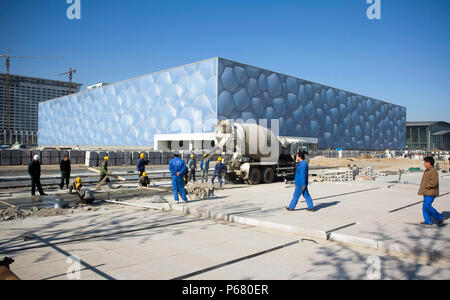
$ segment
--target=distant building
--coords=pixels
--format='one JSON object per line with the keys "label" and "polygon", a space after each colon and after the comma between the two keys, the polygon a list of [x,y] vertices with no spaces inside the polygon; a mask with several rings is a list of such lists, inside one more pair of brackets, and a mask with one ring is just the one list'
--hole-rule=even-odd
{"label": "distant building", "polygon": [[437,151],[445,151],[450,150],[450,124],[446,122],[433,121],[429,122],[407,122],[406,125],[407,129],[406,136],[406,144],[409,150]]}
{"label": "distant building", "polygon": [[319,140],[318,149],[375,150],[397,150],[406,148],[406,108],[372,98],[260,68],[217,57],[110,84],[106,86],[39,103],[39,146],[154,146],[154,135],[173,134],[204,133],[214,132],[214,125],[219,120],[232,120],[236,122],[257,122],[264,126],[264,121],[270,126],[273,119],[279,123],[279,135],[289,137],[314,138]]}
{"label": "distant building", "polygon": [[108,83],[98,83],[93,85],[87,86],[86,90],[87,89],[89,91],[94,89],[97,88],[98,88],[108,85]]}
{"label": "distant building", "polygon": [[[13,144],[17,142],[23,144],[37,144],[38,130],[38,120],[39,102],[67,95],[69,94],[70,83],[68,82],[14,75],[9,75],[9,128],[6,120],[7,114],[5,103],[6,103],[6,74],[0,74],[0,144]],[[79,92],[81,84],[77,83],[72,83],[72,92]]]}

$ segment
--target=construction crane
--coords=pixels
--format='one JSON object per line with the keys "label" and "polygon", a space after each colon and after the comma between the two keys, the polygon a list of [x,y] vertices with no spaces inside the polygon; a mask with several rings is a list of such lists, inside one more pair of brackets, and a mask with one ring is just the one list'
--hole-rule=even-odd
{"label": "construction crane", "polygon": [[69,75],[69,94],[73,93],[72,92],[72,78],[74,73],[76,73],[76,70],[71,68],[70,69],[69,71],[64,73],[58,74],[58,76]]}
{"label": "construction crane", "polygon": [[5,106],[5,112],[3,117],[5,118],[5,128],[6,132],[5,137],[4,136],[6,142],[6,135],[10,130],[10,94],[9,79],[10,59],[13,58],[18,58],[20,59],[25,58],[30,59],[28,58],[41,59],[48,59],[61,58],[59,57],[37,56],[23,56],[9,55],[9,50],[7,49],[5,54],[0,54],[1,59],[2,58],[6,58],[5,64],[6,66],[6,72],[5,85],[6,89]]}

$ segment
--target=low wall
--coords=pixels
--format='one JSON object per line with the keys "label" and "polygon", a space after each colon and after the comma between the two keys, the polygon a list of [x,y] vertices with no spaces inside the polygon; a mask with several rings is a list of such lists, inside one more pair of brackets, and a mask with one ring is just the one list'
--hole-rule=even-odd
{"label": "low wall", "polygon": [[[90,167],[97,167],[101,164],[105,156],[109,156],[109,166],[134,166],[136,165],[141,153],[144,153],[146,159],[148,159],[151,165],[168,165],[169,162],[174,156],[172,152],[160,151],[118,151],[120,150],[110,151],[68,150],[61,150],[45,149],[43,150],[0,150],[0,166],[13,166],[28,165],[31,161],[34,155],[38,154],[41,158],[41,163],[44,165],[59,165],[60,161],[68,154],[72,164],[83,164]],[[181,153],[181,157],[187,162],[190,158],[191,153]],[[201,155],[195,154],[197,161],[201,160]]]}

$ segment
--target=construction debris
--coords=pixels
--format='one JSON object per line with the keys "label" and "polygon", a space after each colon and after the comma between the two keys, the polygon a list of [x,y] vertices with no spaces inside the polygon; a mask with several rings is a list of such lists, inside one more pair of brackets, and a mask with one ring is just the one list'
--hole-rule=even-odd
{"label": "construction debris", "polygon": [[0,212],[0,221],[7,221],[19,219],[23,219],[32,214],[22,211],[20,208],[16,207],[10,207],[5,209]]}
{"label": "construction debris", "polygon": [[66,214],[64,210],[60,208],[44,208],[32,207],[29,211],[25,211],[17,207],[11,207],[0,211],[0,221],[10,221],[20,219],[24,219],[31,216],[42,217],[54,216]]}
{"label": "construction debris", "polygon": [[153,203],[166,203],[169,201],[165,200],[165,198],[161,195],[155,195],[150,202]]}
{"label": "construction debris", "polygon": [[197,183],[189,183],[186,187],[186,192],[187,190],[188,194],[194,197],[198,200],[203,200],[209,198],[214,197],[214,187],[211,186],[207,184]]}

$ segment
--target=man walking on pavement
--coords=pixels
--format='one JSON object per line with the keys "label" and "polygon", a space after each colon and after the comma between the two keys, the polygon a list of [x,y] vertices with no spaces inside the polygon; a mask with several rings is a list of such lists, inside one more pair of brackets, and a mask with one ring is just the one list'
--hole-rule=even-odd
{"label": "man walking on pavement", "polygon": [[200,164],[201,172],[201,183],[208,182],[208,177],[209,165],[211,160],[210,159],[206,159],[207,155],[208,154],[204,154],[203,158]]}
{"label": "man walking on pavement", "polygon": [[299,152],[296,157],[296,160],[298,163],[295,176],[295,191],[289,207],[286,207],[286,210],[290,211],[294,211],[299,199],[302,194],[306,201],[308,207],[307,211],[314,212],[314,207],[313,202],[309,194],[308,189],[308,165],[305,159],[305,155],[303,152]]}
{"label": "man walking on pavement", "polygon": [[40,182],[41,170],[40,158],[39,155],[35,155],[32,162],[28,165],[28,172],[31,177],[31,195],[35,197],[35,188],[37,187],[39,192],[41,196],[45,196],[46,195],[43,190]]}
{"label": "man walking on pavement", "polygon": [[180,194],[183,201],[188,202],[185,189],[184,182],[184,176],[187,172],[187,168],[185,162],[180,158],[178,153],[174,153],[175,157],[170,161],[169,166],[169,170],[171,174],[172,180],[172,186],[175,203],[179,203],[179,199],[178,194]]}
{"label": "man walking on pavement", "polygon": [[145,171],[145,164],[146,166],[149,162],[149,160],[145,160],[145,154],[143,153],[140,154],[140,158],[137,162],[137,170],[139,173],[139,177],[143,176],[142,175]]}
{"label": "man walking on pavement", "polygon": [[196,182],[196,175],[195,177],[196,169],[196,164],[195,155],[193,154],[191,154],[191,159],[188,161],[189,177],[188,181]]}
{"label": "man walking on pavement", "polygon": [[226,167],[225,166],[222,162],[222,158],[220,157],[219,156],[216,166],[215,164],[214,174],[212,178],[212,185],[214,185],[214,181],[217,176],[219,182],[221,188],[223,184],[223,182],[222,177],[224,172],[226,171]]}
{"label": "man walking on pavement", "polygon": [[423,175],[420,187],[418,194],[424,196],[423,209],[423,216],[425,221],[419,224],[426,225],[433,225],[432,218],[433,218],[437,221],[439,226],[443,225],[445,218],[432,207],[432,204],[435,198],[439,196],[439,176],[437,171],[434,166],[435,162],[433,157],[426,157],[424,160],[424,166],[426,169]]}
{"label": "man walking on pavement", "polygon": [[64,180],[66,183],[66,187],[69,188],[69,184],[71,169],[71,163],[68,155],[65,155],[63,160],[60,163],[61,179],[60,188],[63,189],[64,185]]}
{"label": "man walking on pavement", "polygon": [[[100,171],[100,177],[99,184],[103,179],[104,177],[108,176],[108,165],[109,157],[107,156],[104,157],[104,162],[102,164]],[[105,179],[105,182],[108,183],[109,186],[110,182],[110,181],[109,177]]]}

